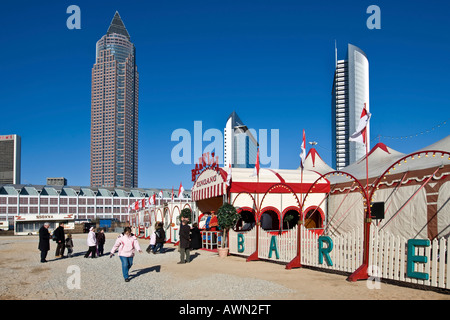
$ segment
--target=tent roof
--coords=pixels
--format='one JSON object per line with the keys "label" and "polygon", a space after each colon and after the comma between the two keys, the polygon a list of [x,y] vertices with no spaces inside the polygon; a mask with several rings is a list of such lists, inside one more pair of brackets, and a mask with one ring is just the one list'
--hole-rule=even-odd
{"label": "tent roof", "polygon": [[[369,178],[379,177],[391,166],[407,155],[407,154],[399,152],[381,143],[377,143],[368,154]],[[406,159],[407,162],[402,161],[401,166],[397,165],[396,168],[395,173],[425,169],[447,164],[450,164],[450,161],[448,156],[441,157],[441,154],[437,154],[434,158],[430,152],[430,156],[426,157],[422,153],[421,157],[414,157],[414,159]],[[358,179],[365,179],[366,175],[366,158],[365,156],[354,163],[345,167],[340,171],[348,173],[354,176]],[[418,150],[409,154],[421,151],[443,151],[450,152],[450,135],[443,139],[424,148]],[[349,180],[345,177],[339,176],[335,176],[328,178],[332,184],[346,182]]]}

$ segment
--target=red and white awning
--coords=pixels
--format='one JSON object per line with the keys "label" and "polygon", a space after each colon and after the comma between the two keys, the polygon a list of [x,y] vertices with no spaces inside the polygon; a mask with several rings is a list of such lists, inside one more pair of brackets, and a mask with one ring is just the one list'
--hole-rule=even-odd
{"label": "red and white awning", "polygon": [[226,193],[226,187],[225,181],[222,174],[212,169],[207,169],[199,175],[193,186],[192,191],[192,200],[195,201],[221,196]]}

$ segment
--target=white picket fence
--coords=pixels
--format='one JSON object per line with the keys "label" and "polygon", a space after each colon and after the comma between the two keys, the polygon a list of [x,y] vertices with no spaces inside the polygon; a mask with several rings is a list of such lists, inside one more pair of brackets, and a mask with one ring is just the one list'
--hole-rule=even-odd
{"label": "white picket fence", "polygon": [[[281,234],[274,234],[270,232],[265,231],[259,226],[259,240],[258,257],[262,259],[266,259],[275,261],[280,262],[284,262],[289,263],[297,254],[297,245],[298,237],[297,239],[298,229],[294,228],[288,231]],[[274,244],[271,242],[274,241]]]}
{"label": "white picket fence", "polygon": [[415,263],[414,271],[428,274],[428,280],[423,280],[407,276],[407,256],[408,258],[407,246],[408,240],[399,236],[395,236],[383,230],[380,231],[376,226],[371,226],[371,237],[369,259],[369,266],[376,266],[374,270],[369,269],[369,274],[373,277],[377,277],[428,286],[450,289],[450,266],[448,254],[448,239],[443,238],[431,241],[430,246],[422,247],[416,247],[414,255],[426,257],[428,263]]}
{"label": "white picket fence", "polygon": [[360,228],[349,233],[337,236],[333,235],[329,235],[333,243],[333,248],[330,254],[332,265],[328,265],[325,259],[323,264],[319,264],[319,250],[318,245],[320,236],[301,225],[301,264],[304,265],[346,272],[353,272],[362,264],[363,254],[363,230]]}
{"label": "white picket fence", "polygon": [[[414,262],[414,271],[428,274],[428,279],[423,280],[408,276],[407,270],[408,256],[408,240],[391,234],[372,225],[369,246],[369,264],[368,272],[370,277],[394,280],[446,289],[450,289],[450,264],[448,258],[449,244],[448,239],[443,238],[431,241],[430,246],[417,246],[413,255],[426,257],[427,263]],[[364,242],[363,228],[359,228],[349,233],[340,235],[327,235],[333,243],[333,247],[329,254],[332,263],[330,266],[324,258],[323,263],[319,263],[319,235],[301,225],[301,261],[302,265],[345,272],[351,274],[363,264]],[[290,262],[297,254],[298,233],[296,228],[281,234],[267,232],[259,228],[258,258],[286,263]],[[250,231],[242,232],[230,231],[230,253],[249,256],[256,251],[256,227]],[[238,234],[242,234],[241,241],[245,239],[239,250]]]}
{"label": "white picket fence", "polygon": [[[256,251],[256,227],[255,227],[248,231],[239,231],[229,230],[229,250],[230,254],[236,254],[245,256],[249,256]],[[244,245],[239,246],[239,235],[240,233],[245,241]]]}

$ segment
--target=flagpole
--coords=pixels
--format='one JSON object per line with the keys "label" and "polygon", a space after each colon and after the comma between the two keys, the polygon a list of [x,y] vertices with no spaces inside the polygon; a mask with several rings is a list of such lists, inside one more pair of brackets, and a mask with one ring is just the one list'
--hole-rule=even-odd
{"label": "flagpole", "polygon": [[[369,251],[370,233],[371,217],[371,213],[369,200],[370,200],[368,196],[369,192],[369,188],[368,161],[368,148],[367,131],[367,127],[364,133],[365,140],[366,160],[366,187],[364,191],[364,196],[366,199],[366,205],[364,221],[364,237],[363,260],[362,265],[349,276],[347,280],[353,282],[360,280],[364,280],[368,279]],[[364,109],[367,113],[365,102]]]}

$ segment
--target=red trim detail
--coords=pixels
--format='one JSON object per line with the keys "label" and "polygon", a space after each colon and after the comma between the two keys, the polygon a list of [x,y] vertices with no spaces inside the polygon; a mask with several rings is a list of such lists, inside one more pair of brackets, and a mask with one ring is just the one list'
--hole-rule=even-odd
{"label": "red trim detail", "polygon": [[[270,188],[274,186],[274,183],[268,182],[258,182],[260,183],[252,182],[234,182],[230,188],[230,192],[235,193],[245,192],[252,193],[266,193]],[[288,183],[287,185],[292,188],[295,193],[307,193],[310,188],[314,184],[310,183]],[[316,184],[314,189],[309,193],[328,193],[330,190],[330,183],[322,183],[320,184]],[[291,193],[291,191],[283,188],[282,189],[280,184],[280,189],[275,193]]]}
{"label": "red trim detail", "polygon": [[[316,206],[313,205],[313,206],[308,207],[303,213],[304,217],[306,217],[306,215],[308,212],[308,211],[312,210],[316,210],[320,213],[322,220],[322,225],[325,218],[324,212],[323,211],[320,207]],[[320,227],[323,228],[323,225]]]}
{"label": "red trim detail", "polygon": [[282,213],[282,217],[284,218],[284,214],[285,215],[287,211],[297,211],[295,212],[299,213],[299,219],[300,217],[300,212],[298,207],[294,206],[290,206],[286,208],[285,208]]}

